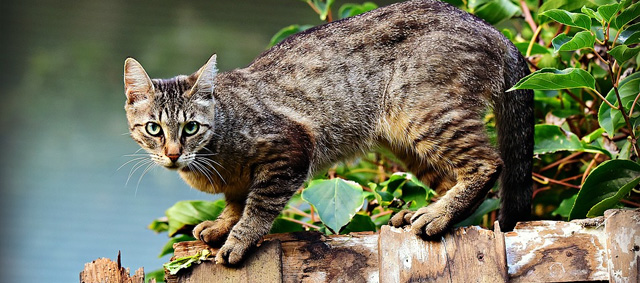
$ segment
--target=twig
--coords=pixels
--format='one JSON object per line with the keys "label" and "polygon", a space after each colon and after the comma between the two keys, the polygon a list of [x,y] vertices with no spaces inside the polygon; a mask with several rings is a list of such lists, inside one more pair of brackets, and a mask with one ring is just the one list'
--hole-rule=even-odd
{"label": "twig", "polygon": [[[304,217],[312,219],[313,223],[314,222],[316,221],[313,221],[313,217],[312,215],[305,212],[294,206],[289,206],[289,209],[294,211],[292,212],[294,213]],[[311,209],[313,210],[313,206]]]}
{"label": "twig", "polygon": [[322,229],[318,226],[298,220],[293,218],[287,217],[282,217],[282,219],[299,224],[306,227],[311,228],[318,230]]}
{"label": "twig", "polygon": [[525,57],[529,57],[531,53],[532,47],[533,49],[533,44],[534,44],[542,29],[542,26],[538,26],[538,27],[535,31],[534,35],[533,35],[529,44],[526,52]]}
{"label": "twig", "polygon": [[539,183],[544,184],[552,183],[569,187],[573,188],[580,189],[580,186],[575,185],[564,182],[546,177],[537,173],[533,172],[533,176],[537,178]]}
{"label": "twig", "polygon": [[540,168],[540,172],[542,172],[552,168],[558,165],[574,158],[584,153],[582,152],[577,152],[570,155],[544,167],[541,170]]}
{"label": "twig", "polygon": [[635,106],[637,102],[640,97],[640,92],[639,92],[635,99],[634,100],[634,101],[630,109],[629,114],[631,116],[633,115],[634,109]]}
{"label": "twig", "polygon": [[591,161],[585,171],[583,175],[582,174],[581,184],[585,184],[584,183],[591,170],[595,164],[597,159],[600,155],[600,153],[597,153]]}
{"label": "twig", "polygon": [[520,0],[520,5],[522,9],[525,20],[528,23],[532,30],[537,30],[538,27],[537,26],[531,15],[531,13],[527,5],[526,4],[525,0]]}
{"label": "twig", "polygon": [[390,214],[394,213],[393,212],[392,210],[387,210],[382,212],[381,212],[377,214],[371,216],[371,219],[375,219],[382,216]]}
{"label": "twig", "polygon": [[631,205],[638,207],[640,207],[640,204],[638,203],[633,202],[625,199],[621,199],[620,202]]}

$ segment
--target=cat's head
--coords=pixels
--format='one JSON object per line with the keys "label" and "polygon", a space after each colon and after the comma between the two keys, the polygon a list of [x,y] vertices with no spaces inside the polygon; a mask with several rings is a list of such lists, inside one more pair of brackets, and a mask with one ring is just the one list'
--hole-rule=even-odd
{"label": "cat's head", "polygon": [[131,136],[145,150],[151,155],[152,160],[158,164],[171,169],[178,169],[186,167],[197,158],[196,153],[206,145],[214,134],[213,118],[214,114],[214,80],[217,73],[216,64],[216,55],[213,55],[205,65],[192,75],[188,76],[182,75],[169,79],[151,79],[141,65],[133,58],[126,59],[124,67],[124,77],[126,100],[125,108],[130,130]]}

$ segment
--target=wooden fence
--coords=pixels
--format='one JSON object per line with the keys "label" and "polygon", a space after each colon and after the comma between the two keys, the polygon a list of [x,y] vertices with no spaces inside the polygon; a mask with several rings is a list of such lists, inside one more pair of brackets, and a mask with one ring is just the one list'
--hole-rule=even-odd
{"label": "wooden fence", "polygon": [[[424,241],[407,231],[386,226],[378,233],[356,233],[338,236],[326,236],[316,232],[305,232],[270,235],[266,237],[259,247],[240,267],[230,268],[207,261],[167,277],[167,282],[409,282],[578,282],[599,281],[622,282],[640,282],[640,210],[608,210],[604,217],[570,222],[544,221],[520,222],[513,232],[502,233],[498,227],[493,231],[475,227],[457,228],[437,241]],[[174,246],[176,258],[191,255],[208,248],[214,255],[217,250],[209,248],[199,241],[178,243]],[[81,282],[137,282],[133,281],[100,281],[94,278],[83,279],[87,267],[81,275]]]}

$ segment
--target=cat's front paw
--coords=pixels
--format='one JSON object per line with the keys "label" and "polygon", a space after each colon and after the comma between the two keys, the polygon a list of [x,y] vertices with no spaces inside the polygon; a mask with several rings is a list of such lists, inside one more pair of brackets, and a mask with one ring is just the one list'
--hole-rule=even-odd
{"label": "cat's front paw", "polygon": [[443,206],[439,206],[436,204],[421,208],[416,211],[411,218],[411,229],[413,233],[424,238],[431,238],[440,235],[453,224],[451,215],[446,210]]}
{"label": "cat's front paw", "polygon": [[216,256],[215,261],[217,264],[230,265],[237,265],[241,263],[244,257],[247,253],[251,245],[244,242],[238,240],[234,237],[229,237],[223,246],[221,247]]}
{"label": "cat's front paw", "polygon": [[225,225],[221,220],[217,220],[215,221],[205,221],[197,225],[193,230],[193,236],[203,242],[212,247],[220,247],[225,241],[229,233],[230,228]]}

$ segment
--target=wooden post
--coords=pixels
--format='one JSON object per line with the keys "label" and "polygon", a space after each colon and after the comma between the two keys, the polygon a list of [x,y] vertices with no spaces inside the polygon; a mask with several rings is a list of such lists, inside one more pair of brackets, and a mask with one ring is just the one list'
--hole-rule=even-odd
{"label": "wooden post", "polygon": [[[100,258],[90,263],[86,263],[83,271],[80,272],[80,283],[144,283],[144,271],[142,267],[136,270],[135,274],[131,277],[129,268],[124,268],[121,266],[120,253],[118,253],[117,262],[111,260],[106,258]],[[155,280],[150,280],[150,283],[155,283]]]}
{"label": "wooden post", "polygon": [[380,232],[379,244],[380,270],[380,282],[507,282],[507,274],[504,242],[501,235],[496,235],[493,231],[482,229],[476,226],[456,229],[452,232],[442,237],[440,241],[425,241],[408,231],[387,226],[383,226]]}
{"label": "wooden post", "polygon": [[607,236],[606,244],[608,253],[607,252],[608,273],[610,282],[640,282],[640,209],[634,210],[609,210],[604,213],[605,223],[605,232]]}

